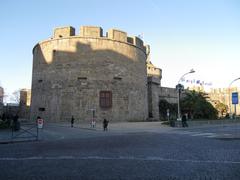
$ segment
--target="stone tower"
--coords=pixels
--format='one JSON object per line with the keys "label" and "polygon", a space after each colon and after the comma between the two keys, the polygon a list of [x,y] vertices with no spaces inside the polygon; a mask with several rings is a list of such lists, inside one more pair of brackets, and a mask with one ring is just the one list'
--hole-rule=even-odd
{"label": "stone tower", "polygon": [[68,121],[73,115],[77,121],[89,121],[93,117],[99,120],[106,118],[112,121],[120,121],[145,120],[148,116],[148,96],[147,92],[146,49],[142,40],[137,37],[129,37],[125,32],[115,29],[111,29],[104,35],[101,27],[87,26],[80,27],[80,34],[76,36],[74,27],[66,27],[56,28],[52,38],[38,43],[33,49],[33,63],[32,86],[31,111],[31,119],[35,119],[38,115],[48,121]]}

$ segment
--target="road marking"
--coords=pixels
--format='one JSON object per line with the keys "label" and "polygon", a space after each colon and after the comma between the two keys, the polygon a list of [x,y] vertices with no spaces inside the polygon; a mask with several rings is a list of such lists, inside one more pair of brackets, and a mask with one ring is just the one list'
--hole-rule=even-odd
{"label": "road marking", "polygon": [[215,133],[200,133],[196,134],[192,134],[191,136],[211,136],[217,134]]}
{"label": "road marking", "polygon": [[206,160],[200,160],[182,159],[173,159],[158,157],[139,157],[129,156],[111,157],[93,156],[80,157],[78,156],[64,156],[48,157],[38,156],[35,156],[31,157],[16,158],[12,157],[2,157],[1,156],[0,161],[19,161],[38,160],[123,160],[150,161],[162,161],[175,162],[194,163],[208,163],[227,164],[240,164],[240,161],[226,161]]}
{"label": "road marking", "polygon": [[227,136],[231,135],[229,134],[225,134],[211,133],[198,132],[196,131],[197,132],[190,131],[186,131],[184,132],[180,132],[179,134],[187,135],[195,137],[202,136],[202,137],[213,138],[224,136],[228,135]]}

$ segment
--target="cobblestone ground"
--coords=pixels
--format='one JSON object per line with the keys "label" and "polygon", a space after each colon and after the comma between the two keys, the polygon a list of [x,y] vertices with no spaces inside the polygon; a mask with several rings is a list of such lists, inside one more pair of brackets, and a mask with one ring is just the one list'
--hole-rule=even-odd
{"label": "cobblestone ground", "polygon": [[6,144],[0,144],[0,179],[175,179],[197,179],[201,180],[224,179],[240,179],[240,125],[237,124],[209,126],[186,128],[174,128],[162,127],[158,123],[148,124],[141,124],[121,125],[123,126],[112,125],[108,132],[103,132],[101,128],[93,129],[88,129],[88,127],[77,127],[73,128],[63,125],[50,125],[41,132],[41,140],[37,142],[29,142]]}

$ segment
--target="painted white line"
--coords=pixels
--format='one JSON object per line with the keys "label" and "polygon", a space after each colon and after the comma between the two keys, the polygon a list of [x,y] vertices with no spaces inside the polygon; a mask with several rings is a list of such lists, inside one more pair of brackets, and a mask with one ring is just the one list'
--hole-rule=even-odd
{"label": "painted white line", "polygon": [[226,161],[206,160],[200,160],[182,159],[173,159],[158,157],[139,157],[129,156],[111,157],[93,156],[80,157],[78,156],[64,156],[48,157],[38,156],[35,156],[31,157],[16,158],[10,157],[4,157],[0,158],[0,161],[19,161],[38,160],[123,160],[142,161],[162,161],[175,162],[194,163],[208,163],[227,164],[240,164],[240,161]]}
{"label": "painted white line", "polygon": [[220,136],[216,134],[212,134],[214,135],[210,135],[204,136],[210,138],[216,138]]}
{"label": "painted white line", "polygon": [[217,135],[214,133],[201,133],[197,134],[193,134],[190,136],[208,136]]}

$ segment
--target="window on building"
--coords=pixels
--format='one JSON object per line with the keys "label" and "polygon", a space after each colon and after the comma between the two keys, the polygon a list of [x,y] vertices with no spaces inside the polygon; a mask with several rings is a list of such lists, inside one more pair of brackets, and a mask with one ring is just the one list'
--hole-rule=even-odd
{"label": "window on building", "polygon": [[79,77],[76,79],[81,80],[87,80],[87,77]]}
{"label": "window on building", "polygon": [[45,108],[41,107],[40,106],[39,111],[45,111]]}
{"label": "window on building", "polygon": [[120,77],[115,77],[112,79],[118,80],[122,80],[122,78]]}
{"label": "window on building", "polygon": [[100,107],[103,108],[111,108],[112,106],[112,92],[110,91],[100,91]]}

